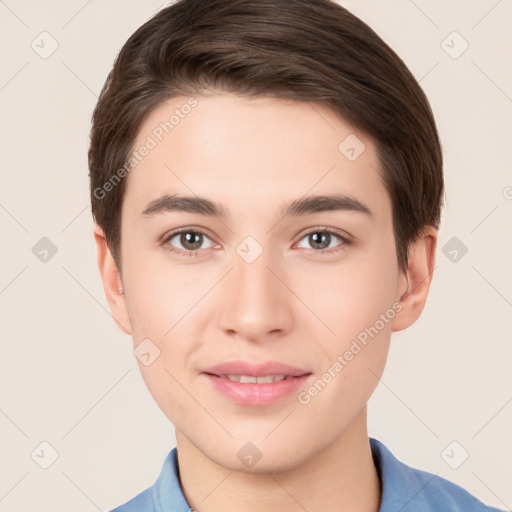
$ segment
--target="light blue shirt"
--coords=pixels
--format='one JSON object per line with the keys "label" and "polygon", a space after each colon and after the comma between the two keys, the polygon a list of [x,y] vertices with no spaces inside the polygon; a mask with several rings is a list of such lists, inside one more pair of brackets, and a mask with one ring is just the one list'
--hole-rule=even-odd
{"label": "light blue shirt", "polygon": [[[374,461],[382,484],[382,496],[379,512],[505,512],[485,505],[461,487],[445,479],[430,473],[413,468],[401,462],[378,440],[369,438]],[[153,485],[123,505],[116,508],[110,512],[190,512],[191,508],[184,497],[178,476],[177,451],[175,447],[166,457],[159,477]]]}

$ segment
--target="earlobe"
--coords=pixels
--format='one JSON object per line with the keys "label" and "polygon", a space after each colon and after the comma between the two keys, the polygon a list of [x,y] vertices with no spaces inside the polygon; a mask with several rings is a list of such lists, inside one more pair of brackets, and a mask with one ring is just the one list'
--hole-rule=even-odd
{"label": "earlobe", "polygon": [[410,326],[420,317],[426,302],[433,275],[435,260],[435,252],[437,244],[437,232],[434,227],[428,226],[423,231],[421,236],[410,246],[408,266],[406,271],[401,273],[397,297],[402,307],[399,314],[393,319],[392,326],[392,331],[400,331]]}
{"label": "earlobe", "polygon": [[103,284],[104,289],[109,305],[112,316],[120,329],[127,334],[131,334],[131,327],[124,292],[124,288],[120,272],[109,248],[103,231],[99,226],[95,225],[94,232],[94,236],[97,249],[97,262]]}

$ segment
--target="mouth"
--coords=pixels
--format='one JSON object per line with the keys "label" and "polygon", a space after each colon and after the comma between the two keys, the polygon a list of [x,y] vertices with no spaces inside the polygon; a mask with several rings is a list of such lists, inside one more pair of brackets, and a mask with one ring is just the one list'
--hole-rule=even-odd
{"label": "mouth", "polygon": [[251,362],[240,360],[234,360],[207,367],[202,372],[220,377],[232,378],[245,377],[251,378],[270,377],[274,377],[282,380],[288,377],[296,377],[311,373],[310,371],[299,367],[288,364],[275,361],[257,362]]}
{"label": "mouth", "polygon": [[240,405],[255,406],[269,405],[284,399],[300,388],[312,374],[312,372],[293,366],[277,362],[251,363],[240,361],[232,361],[208,368],[201,372],[208,380],[215,391],[225,398]]}
{"label": "mouth", "polygon": [[238,382],[242,384],[256,383],[259,384],[266,384],[295,378],[295,376],[285,375],[267,375],[263,376],[245,375],[224,375],[208,374],[215,377],[227,379],[234,382]]}

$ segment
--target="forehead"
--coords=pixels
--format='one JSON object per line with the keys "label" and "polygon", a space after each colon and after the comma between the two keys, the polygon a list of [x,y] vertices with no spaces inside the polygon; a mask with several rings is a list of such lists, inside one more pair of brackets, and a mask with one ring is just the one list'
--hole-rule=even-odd
{"label": "forehead", "polygon": [[387,208],[387,195],[378,171],[379,165],[375,147],[371,140],[331,111],[319,104],[270,98],[245,98],[230,94],[172,98],[161,104],[150,113],[141,126],[131,150],[144,154],[128,174],[125,204],[135,206],[142,212],[144,205],[164,194],[178,193],[205,196],[246,211],[248,206],[260,205],[267,208],[274,202],[281,204],[287,196],[292,200],[310,193],[319,194],[338,193],[365,198],[378,208]]}

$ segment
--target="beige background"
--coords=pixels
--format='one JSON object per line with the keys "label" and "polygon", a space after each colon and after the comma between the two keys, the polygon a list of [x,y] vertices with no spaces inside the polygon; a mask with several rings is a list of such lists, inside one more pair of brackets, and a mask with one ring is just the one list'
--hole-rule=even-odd
{"label": "beige background", "polygon": [[[112,62],[127,37],[163,5],[156,1],[32,1],[10,0],[0,1],[2,63],[0,89],[2,151],[0,209],[3,249],[0,270],[0,304],[4,312],[0,366],[0,512],[107,510],[126,501],[155,481],[165,456],[175,444],[174,431],[145,388],[132,353],[131,339],[119,332],[109,314],[96,266],[89,206],[86,152],[91,113]],[[398,458],[460,484],[487,503],[504,508],[512,507],[511,380],[510,376],[512,287],[510,219],[512,206],[511,145],[512,136],[511,1],[357,0],[341,2],[373,27],[406,62],[430,97],[444,146],[447,193],[436,272],[429,302],[418,324],[395,336],[383,380],[370,401],[370,434],[387,444]],[[31,250],[42,237],[48,237],[59,251],[43,263]],[[443,255],[442,248],[454,236],[469,249],[466,255],[456,254]],[[32,40],[39,52],[51,50],[52,37],[58,44],[57,50],[45,60],[31,48]],[[56,461],[45,470],[38,464],[51,462],[51,449],[39,444],[45,440],[59,453]],[[470,456],[457,470],[446,464],[460,461],[464,449]],[[465,45],[461,37],[470,45],[458,58],[451,58]],[[440,453],[454,440],[453,444],[444,460]]]}

